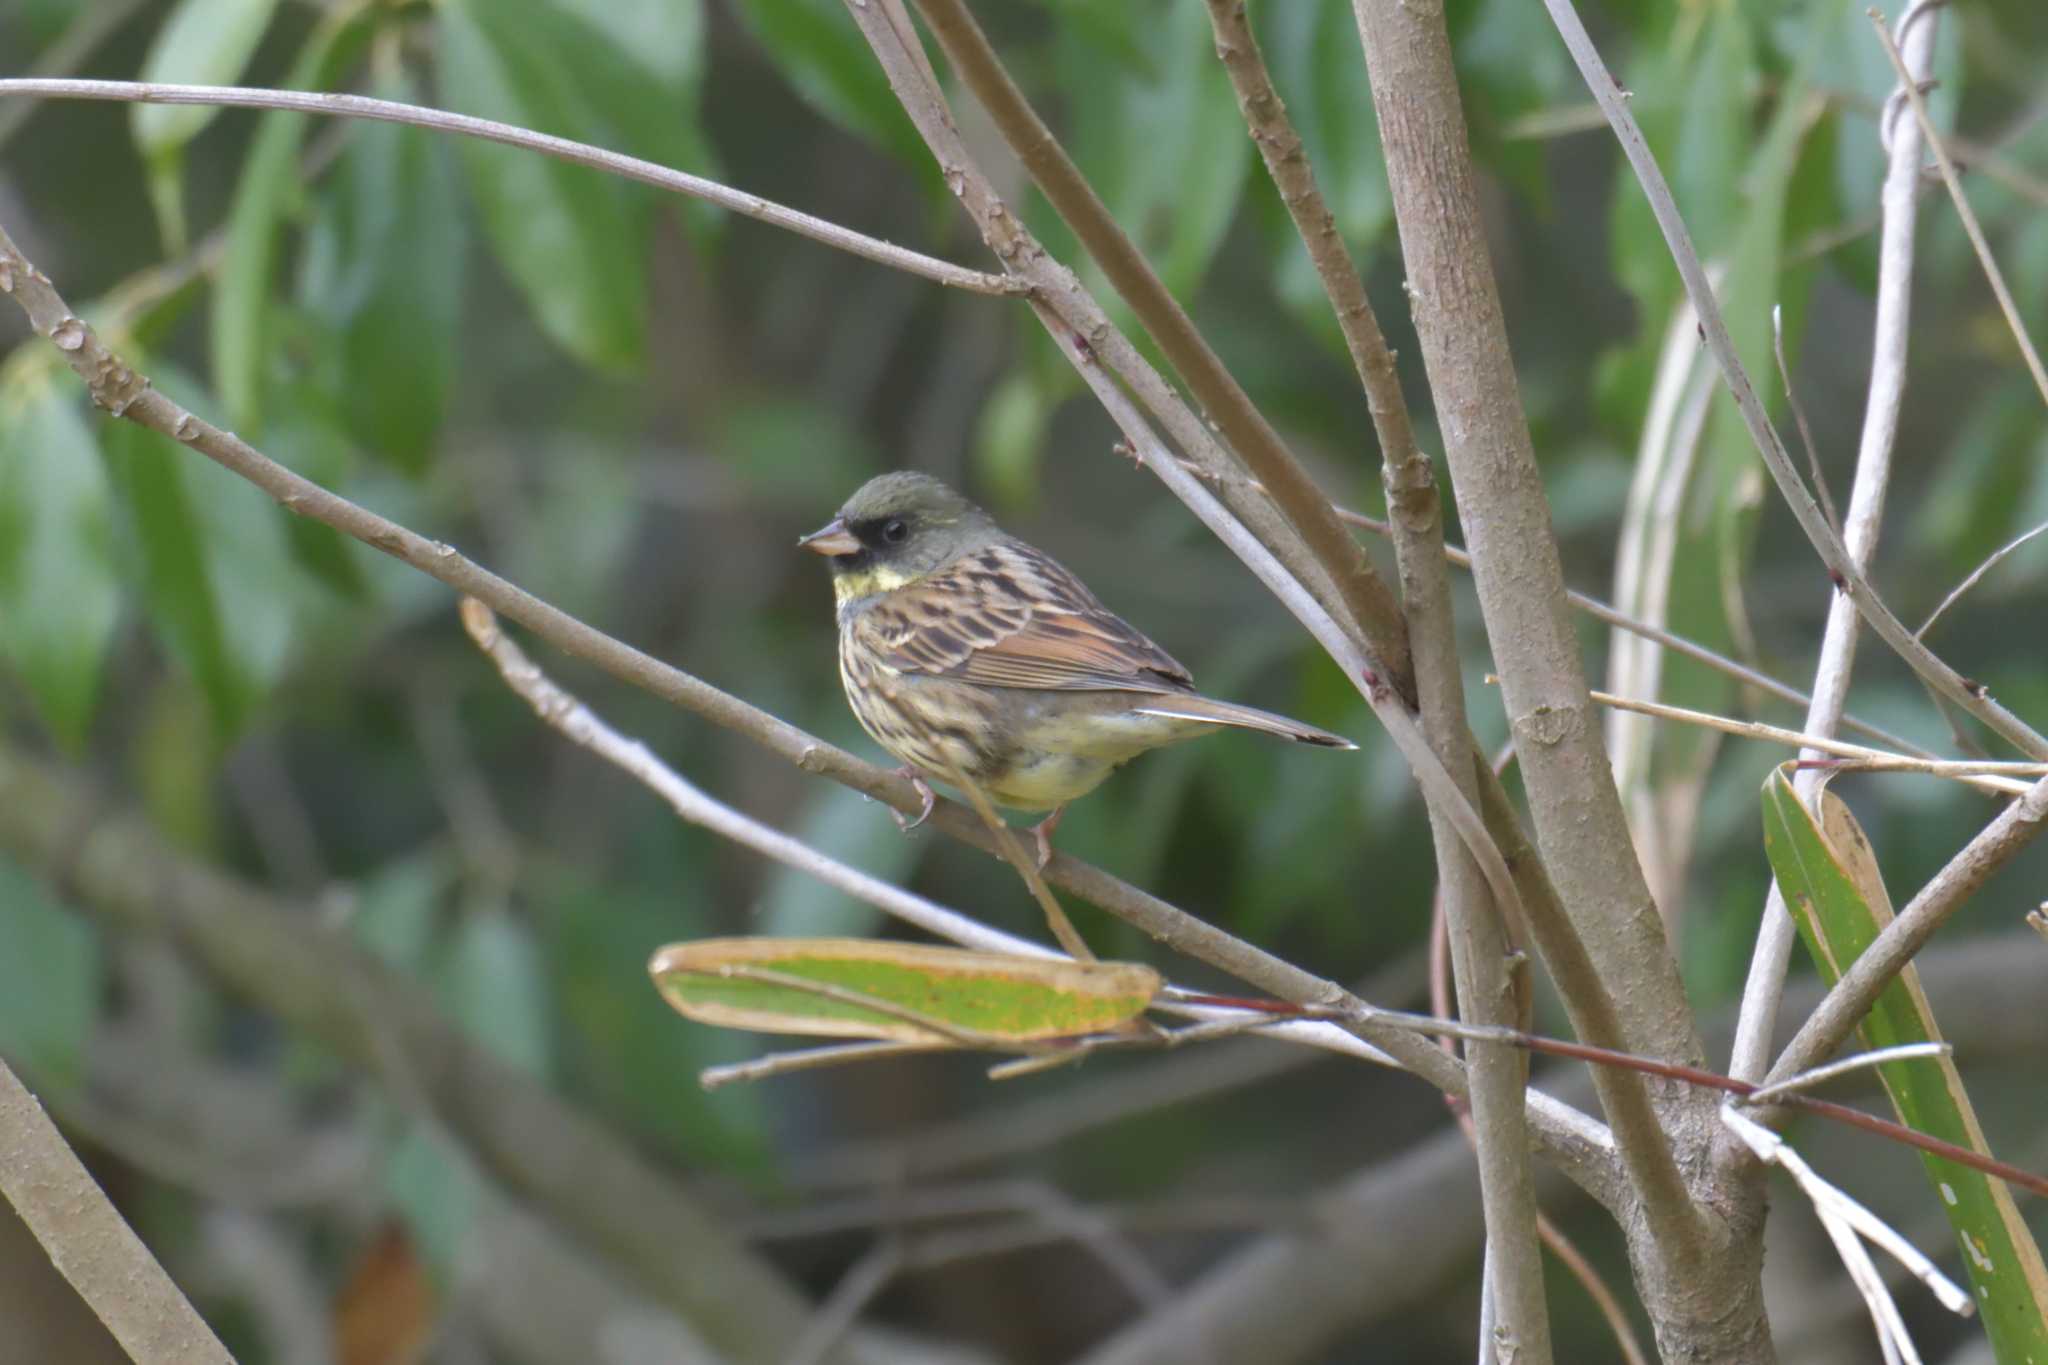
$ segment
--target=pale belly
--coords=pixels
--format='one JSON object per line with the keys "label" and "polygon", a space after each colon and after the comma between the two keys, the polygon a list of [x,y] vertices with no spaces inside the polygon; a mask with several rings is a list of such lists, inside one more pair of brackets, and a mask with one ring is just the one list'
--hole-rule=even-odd
{"label": "pale belly", "polygon": [[[898,759],[938,782],[954,783],[957,768],[999,805],[1026,811],[1049,811],[1092,791],[1122,764],[1150,749],[1215,730],[1216,726],[1203,722],[1132,714],[1128,707],[1138,694],[973,687],[940,678],[906,676],[878,670],[869,685],[894,697],[893,715],[855,702],[854,713],[873,738]],[[957,716],[965,703],[978,712],[974,726],[907,725],[903,716],[944,698],[946,713]],[[842,653],[842,674],[850,662]]]}

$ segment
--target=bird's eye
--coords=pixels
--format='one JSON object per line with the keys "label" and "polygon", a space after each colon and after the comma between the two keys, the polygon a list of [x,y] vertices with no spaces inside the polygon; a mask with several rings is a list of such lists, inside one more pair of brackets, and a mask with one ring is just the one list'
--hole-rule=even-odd
{"label": "bird's eye", "polygon": [[891,518],[882,525],[880,532],[883,540],[890,544],[901,544],[908,536],[908,525],[902,518]]}

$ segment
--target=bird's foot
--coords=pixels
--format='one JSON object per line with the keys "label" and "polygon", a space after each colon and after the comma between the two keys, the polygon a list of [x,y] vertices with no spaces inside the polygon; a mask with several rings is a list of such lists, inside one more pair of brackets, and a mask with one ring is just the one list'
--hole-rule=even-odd
{"label": "bird's foot", "polygon": [[908,819],[900,812],[891,807],[890,812],[900,831],[907,833],[921,825],[931,816],[936,798],[934,791],[917,770],[906,764],[895,769],[895,773],[911,782],[921,801],[921,808],[915,819]]}
{"label": "bird's foot", "polygon": [[1056,808],[1044,819],[1031,827],[1037,851],[1037,868],[1042,872],[1050,861],[1053,852],[1050,840],[1064,814],[1064,806]]}

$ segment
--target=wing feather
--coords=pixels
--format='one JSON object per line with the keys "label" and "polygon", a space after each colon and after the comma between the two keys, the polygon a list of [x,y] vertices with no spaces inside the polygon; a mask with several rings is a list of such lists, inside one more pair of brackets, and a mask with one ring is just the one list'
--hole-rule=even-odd
{"label": "wing feather", "polygon": [[1193,687],[1188,671],[1156,644],[1107,609],[1071,573],[1048,556],[1020,542],[1006,540],[967,555],[926,578],[891,592],[851,624],[884,666],[901,673],[941,676],[992,686],[1050,690],[1126,690],[1184,693]]}

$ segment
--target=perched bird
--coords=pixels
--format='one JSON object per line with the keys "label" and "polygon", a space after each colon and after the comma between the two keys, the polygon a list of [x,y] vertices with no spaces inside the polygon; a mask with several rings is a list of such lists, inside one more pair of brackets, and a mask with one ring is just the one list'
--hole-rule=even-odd
{"label": "perched bird", "polygon": [[1330,748],[1355,749],[1344,737],[1268,712],[1197,695],[1187,668],[1109,610],[1069,571],[1041,551],[1003,532],[986,512],[937,479],[910,471],[878,475],[857,490],[831,521],[798,544],[830,560],[837,604],[840,672],[850,707],[865,730],[905,766],[925,803],[913,826],[929,816],[934,797],[924,778],[953,782],[957,771],[1001,806],[1052,813],[1034,828],[1041,867],[1050,856],[1049,838],[1067,803],[1095,788],[1117,767],[1146,750],[1232,726]]}

